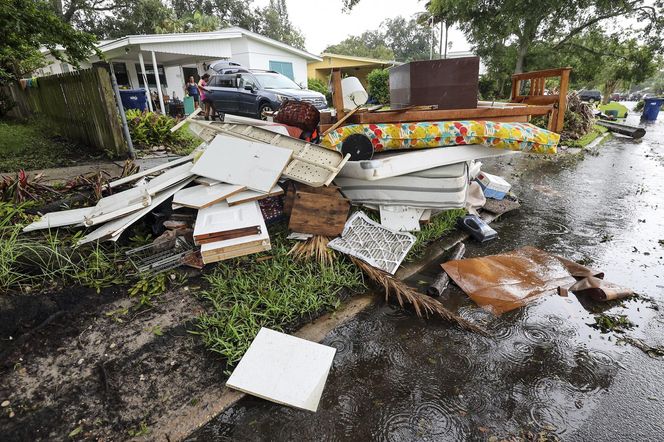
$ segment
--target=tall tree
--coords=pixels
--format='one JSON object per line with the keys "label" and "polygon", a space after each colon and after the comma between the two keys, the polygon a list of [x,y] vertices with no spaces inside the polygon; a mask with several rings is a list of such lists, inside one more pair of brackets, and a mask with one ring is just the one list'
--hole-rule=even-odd
{"label": "tall tree", "polygon": [[44,61],[40,50],[43,46],[56,58],[76,66],[83,60],[87,59],[94,50],[95,39],[92,35],[76,30],[57,15],[53,8],[53,4],[46,0],[0,0],[0,82],[5,82],[12,79],[17,79],[37,68]]}
{"label": "tall tree", "polygon": [[351,36],[339,43],[327,47],[324,52],[336,53],[344,55],[359,56],[402,61],[420,60],[429,59],[432,45],[437,46],[437,40],[432,38],[430,25],[426,23],[420,23],[415,19],[407,19],[403,17],[397,17],[393,19],[386,19],[377,30],[367,31],[359,36]]}
{"label": "tall tree", "polygon": [[118,38],[131,35],[157,33],[159,29],[171,20],[172,12],[169,8],[164,5],[161,0],[138,0],[129,5],[120,5],[112,14],[108,14],[98,18],[84,26],[100,38]]}
{"label": "tall tree", "polygon": [[468,39],[475,47],[479,55],[491,53],[498,45],[513,44],[516,50],[514,72],[523,72],[526,60],[531,49],[539,43],[544,42],[551,44],[557,49],[592,26],[618,17],[637,20],[641,28],[641,35],[652,42],[658,39],[661,46],[661,32],[664,24],[657,10],[662,8],[661,1],[657,0],[654,4],[645,0],[502,0],[478,2],[474,0],[432,0],[428,6],[432,13],[457,22]]}
{"label": "tall tree", "polygon": [[302,34],[290,21],[285,0],[270,0],[269,5],[262,10],[259,14],[261,17],[260,24],[255,31],[263,35],[290,45],[300,49],[305,49],[305,40]]}
{"label": "tall tree", "polygon": [[327,47],[324,52],[336,54],[379,59],[386,60],[395,60],[394,52],[390,48],[386,46],[382,33],[377,30],[375,31],[367,31],[358,36],[350,36],[338,43]]}

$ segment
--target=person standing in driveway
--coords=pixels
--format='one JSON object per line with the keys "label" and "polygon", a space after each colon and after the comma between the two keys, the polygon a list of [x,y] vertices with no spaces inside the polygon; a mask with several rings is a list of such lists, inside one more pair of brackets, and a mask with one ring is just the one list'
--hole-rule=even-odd
{"label": "person standing in driveway", "polygon": [[198,83],[198,87],[202,106],[204,106],[205,120],[210,120],[210,115],[212,112],[212,119],[214,119],[213,111],[214,107],[210,96],[206,92],[207,81],[209,80],[210,76],[206,72],[201,78]]}
{"label": "person standing in driveway", "polygon": [[189,96],[193,98],[195,109],[199,107],[200,100],[200,96],[198,86],[193,76],[190,76],[185,86],[185,90]]}

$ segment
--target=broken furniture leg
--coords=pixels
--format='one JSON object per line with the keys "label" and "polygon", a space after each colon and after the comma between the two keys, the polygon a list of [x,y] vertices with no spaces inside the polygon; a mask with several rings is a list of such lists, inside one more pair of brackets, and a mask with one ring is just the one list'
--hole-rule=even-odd
{"label": "broken furniture leg", "polygon": [[[449,285],[450,279],[449,275],[443,270],[434,280],[430,286],[426,289],[426,294],[433,297],[438,297],[442,295],[445,290]],[[448,261],[461,259],[465,253],[465,246],[463,243],[459,243],[454,248],[450,257]]]}

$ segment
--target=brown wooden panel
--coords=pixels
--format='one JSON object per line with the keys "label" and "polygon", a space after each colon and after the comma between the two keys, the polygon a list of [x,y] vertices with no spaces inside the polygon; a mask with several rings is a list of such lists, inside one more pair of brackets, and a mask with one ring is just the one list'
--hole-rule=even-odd
{"label": "brown wooden panel", "polygon": [[289,230],[300,233],[306,233],[331,237],[340,235],[345,225],[350,207],[350,201],[338,195],[332,195],[318,194],[296,191],[290,218]]}
{"label": "brown wooden panel", "polygon": [[284,212],[286,215],[290,215],[293,206],[293,202],[295,197],[295,193],[299,191],[303,192],[328,195],[333,196],[340,196],[339,187],[333,185],[316,187],[309,186],[299,182],[290,181],[284,201]]}
{"label": "brown wooden panel", "polygon": [[553,107],[551,106],[528,106],[526,107],[492,108],[458,109],[450,110],[410,111],[400,113],[394,112],[365,113],[357,114],[346,120],[350,124],[362,124],[393,123],[426,121],[465,120],[493,120],[496,118],[515,117],[537,115],[545,115],[550,113]]}

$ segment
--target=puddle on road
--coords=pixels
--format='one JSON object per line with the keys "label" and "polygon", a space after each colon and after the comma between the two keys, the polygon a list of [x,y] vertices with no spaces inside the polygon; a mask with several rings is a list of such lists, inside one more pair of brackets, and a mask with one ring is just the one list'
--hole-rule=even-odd
{"label": "puddle on road", "polygon": [[[483,245],[467,242],[467,257],[499,253],[531,245],[604,271],[607,280],[622,285],[658,302],[635,299],[609,305],[592,303],[571,294],[567,299],[553,295],[497,317],[475,306],[458,288],[450,289],[445,304],[465,318],[481,324],[493,334],[489,339],[457,329],[437,320],[425,321],[386,305],[371,308],[330,334],[323,343],[337,347],[337,354],[317,414],[295,410],[248,396],[192,436],[189,440],[327,440],[428,441],[501,438],[527,431],[540,432],[566,440],[587,440],[601,425],[609,434],[648,435],[655,439],[652,422],[664,422],[664,408],[653,398],[664,401],[664,361],[649,358],[633,347],[616,345],[617,333],[604,334],[591,327],[595,313],[608,309],[611,314],[625,314],[637,327],[627,333],[652,345],[664,345],[664,318],[655,307],[664,305],[664,232],[664,145],[664,120],[648,127],[648,135],[640,142],[618,137],[601,146],[599,156],[558,160],[524,157],[486,161],[485,170],[507,176],[522,201],[522,208],[494,225],[501,239]],[[413,286],[424,287],[440,269],[436,262],[408,280]],[[630,383],[637,375],[654,382],[639,382],[638,392]],[[624,389],[635,392],[633,397],[612,397]],[[621,413],[623,405],[639,413]]]}

